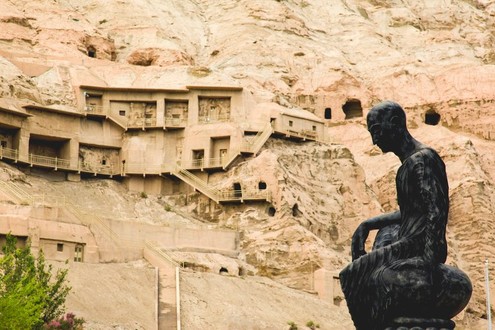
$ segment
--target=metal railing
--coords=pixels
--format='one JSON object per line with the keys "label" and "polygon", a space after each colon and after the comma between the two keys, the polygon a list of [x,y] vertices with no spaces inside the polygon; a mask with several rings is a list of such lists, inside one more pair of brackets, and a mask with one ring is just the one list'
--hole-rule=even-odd
{"label": "metal railing", "polygon": [[158,175],[162,173],[163,164],[138,163],[128,162],[123,167],[123,174],[154,174]]}
{"label": "metal railing", "polygon": [[296,137],[304,139],[318,140],[318,134],[316,131],[307,129],[297,130],[294,129],[290,127],[283,127],[280,133],[282,133],[288,136]]}
{"label": "metal railing", "polygon": [[270,123],[267,123],[261,132],[260,130],[253,139],[247,141],[243,141],[242,150],[244,152],[249,152],[255,154],[257,154],[261,148],[266,142],[273,132],[273,129]]}
{"label": "metal railing", "polygon": [[240,190],[223,190],[219,192],[219,200],[224,201],[252,200],[262,200],[271,201],[271,194],[269,190],[244,189]]}
{"label": "metal railing", "polygon": [[156,120],[156,118],[145,118],[143,119],[139,119],[131,121],[133,122],[128,122],[126,127],[129,128],[142,128],[153,127],[157,127]]}
{"label": "metal railing", "polygon": [[84,107],[84,111],[88,113],[102,114],[104,113],[104,109],[103,106],[99,105],[87,105],[85,106]]}
{"label": "metal railing", "polygon": [[181,267],[181,265],[177,262],[155,242],[149,241],[150,240],[145,240],[144,245],[150,249],[157,255],[159,256],[168,263],[172,266],[177,267]]}
{"label": "metal railing", "polygon": [[19,157],[19,153],[17,149],[13,149],[0,146],[0,159],[4,158],[11,159],[17,161]]}
{"label": "metal railing", "polygon": [[179,161],[178,164],[182,167],[188,169],[201,169],[208,168],[223,167],[226,162],[228,158],[227,156],[223,157],[209,158],[194,159],[182,161]]}
{"label": "metal railing", "polygon": [[29,154],[29,158],[28,162],[32,165],[36,165],[43,166],[52,167],[56,169],[60,168],[67,169],[71,169],[69,160],[56,157],[52,157],[32,154]]}
{"label": "metal railing", "polygon": [[219,203],[219,192],[217,189],[210,187],[207,183],[196,176],[187,170],[177,166],[173,173],[177,177],[183,181],[187,183],[217,203]]}
{"label": "metal railing", "polygon": [[168,127],[185,127],[187,124],[187,119],[183,118],[166,118],[165,121],[165,126]]}
{"label": "metal railing", "polygon": [[234,201],[255,200],[262,200],[271,201],[271,195],[270,191],[266,190],[245,189],[239,190],[229,190],[231,189],[219,190],[210,186],[205,182],[187,170],[177,166],[172,173],[173,174],[180,179],[193,187],[217,203],[223,202]]}
{"label": "metal railing", "polygon": [[111,176],[115,175],[120,174],[120,171],[117,164],[110,163],[106,165],[101,164],[96,162],[80,161],[79,160],[78,167],[78,171],[80,172],[84,172],[96,174],[110,175]]}
{"label": "metal railing", "polygon": [[213,115],[199,116],[198,118],[198,122],[203,124],[206,123],[226,122],[231,121],[232,119],[230,113],[226,114],[220,115]]}

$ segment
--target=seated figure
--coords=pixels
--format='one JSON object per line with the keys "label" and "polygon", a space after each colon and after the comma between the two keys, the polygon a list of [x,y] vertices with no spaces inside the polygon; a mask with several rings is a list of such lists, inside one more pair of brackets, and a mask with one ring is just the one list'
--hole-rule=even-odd
{"label": "seated figure", "polygon": [[[392,152],[399,157],[402,164],[398,170],[396,177],[396,185],[399,210],[368,219],[359,225],[352,238],[352,263],[342,270],[340,274],[341,284],[353,322],[358,330],[413,329],[453,329],[456,325],[450,319],[461,311],[468,303],[472,290],[471,283],[467,275],[458,269],[444,264],[447,254],[446,229],[449,207],[448,183],[444,163],[434,150],[414,139],[407,130],[405,112],[398,103],[385,101],[372,108],[367,117],[367,125],[373,141],[383,152]],[[378,230],[372,250],[366,254],[364,246],[370,230]]]}

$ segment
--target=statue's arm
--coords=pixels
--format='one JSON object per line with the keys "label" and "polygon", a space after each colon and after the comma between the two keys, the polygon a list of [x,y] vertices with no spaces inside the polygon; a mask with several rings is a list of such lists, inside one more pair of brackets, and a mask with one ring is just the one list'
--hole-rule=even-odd
{"label": "statue's arm", "polygon": [[364,247],[366,240],[371,230],[378,230],[385,227],[390,225],[400,223],[401,215],[400,211],[396,211],[389,213],[383,214],[366,220],[361,223],[353,234],[351,247],[352,259],[353,261],[357,259],[362,255],[366,254]]}
{"label": "statue's arm", "polygon": [[[425,210],[426,223],[425,234],[425,241],[423,253],[423,258],[428,264],[433,265],[439,262],[444,262],[446,257],[445,226],[446,224],[444,219],[448,213],[448,201],[441,197],[448,194],[448,183],[442,184],[441,177],[445,176],[444,169],[440,166],[436,166],[442,170],[433,171],[431,163],[442,161],[430,156],[431,160],[427,158],[424,162],[418,162],[414,167],[414,174],[417,178],[417,183],[421,198],[422,209]],[[425,162],[430,164],[425,167]]]}

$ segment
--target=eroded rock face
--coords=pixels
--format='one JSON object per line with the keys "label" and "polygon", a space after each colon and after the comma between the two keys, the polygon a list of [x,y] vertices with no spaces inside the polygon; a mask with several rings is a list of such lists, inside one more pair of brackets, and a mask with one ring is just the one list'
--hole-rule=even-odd
{"label": "eroded rock face", "polygon": [[242,234],[241,247],[246,256],[247,262],[256,266],[260,274],[271,276],[290,286],[311,290],[311,276],[314,271],[324,266],[330,269],[337,269],[343,265],[349,251],[350,236],[359,222],[370,215],[379,213],[381,208],[374,195],[364,182],[365,178],[362,168],[355,162],[350,150],[340,145],[328,145],[317,143],[299,143],[275,139],[269,140],[264,150],[256,157],[234,168],[228,179],[219,181],[218,187],[231,185],[232,182],[242,182],[245,189],[257,188],[260,182],[266,183],[267,189],[271,192],[272,202],[264,205],[227,208],[219,221],[221,226],[239,229]]}
{"label": "eroded rock face", "polygon": [[[354,0],[328,2],[324,0],[155,1],[137,0],[131,3],[116,0],[26,1],[0,1],[0,95],[1,99],[76,108],[76,86],[84,84],[119,87],[177,88],[190,84],[241,85],[252,94],[257,102],[276,102],[284,106],[305,108],[324,119],[325,109],[331,109],[331,119],[327,118],[329,141],[340,145],[297,144],[278,140],[270,142],[259,156],[240,165],[227,174],[214,175],[210,182],[231,187],[236,179],[255,189],[262,180],[274,195],[272,204],[223,208],[198,195],[180,196],[178,204],[190,202],[184,209],[221,226],[240,229],[243,235],[240,243],[248,261],[257,267],[258,271],[300,288],[310,288],[310,272],[322,266],[337,270],[349,261],[348,243],[355,226],[363,219],[396,208],[394,181],[398,161],[372,148],[362,119],[346,120],[342,107],[350,99],[361,101],[364,115],[377,100],[393,99],[405,107],[411,125],[426,143],[439,150],[446,163],[451,187],[450,259],[468,272],[474,283],[474,295],[468,310],[477,317],[483,314],[482,261],[487,258],[494,263],[492,216],[494,212],[495,156],[494,98],[495,84],[495,0],[452,1]],[[439,114],[438,126],[427,127],[423,124],[427,113]],[[140,212],[146,212],[147,204],[138,202]]]}

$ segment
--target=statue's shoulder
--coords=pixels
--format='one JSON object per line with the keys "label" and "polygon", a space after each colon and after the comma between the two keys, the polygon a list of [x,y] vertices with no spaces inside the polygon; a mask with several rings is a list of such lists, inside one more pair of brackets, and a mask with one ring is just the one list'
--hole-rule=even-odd
{"label": "statue's shoulder", "polygon": [[437,152],[432,148],[427,146],[423,146],[409,156],[409,161],[415,163],[419,162],[423,163],[424,162],[433,160],[434,161],[442,161],[441,158]]}

